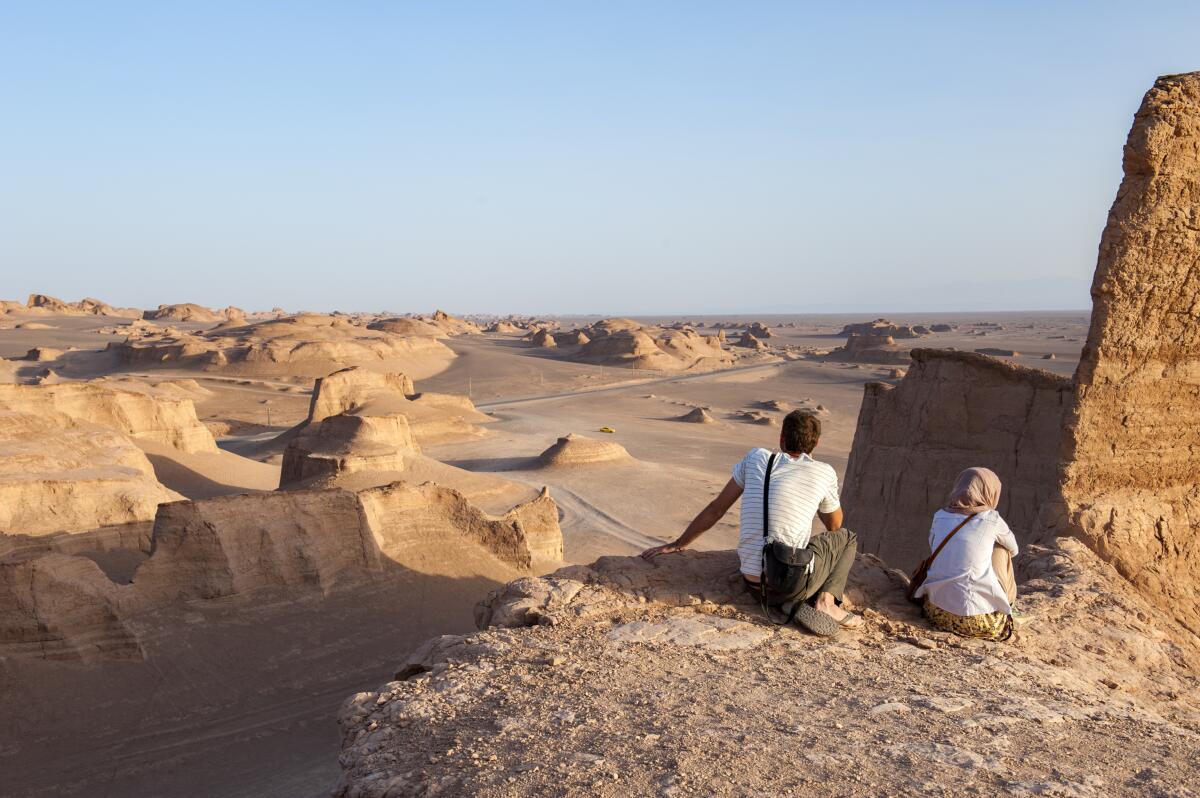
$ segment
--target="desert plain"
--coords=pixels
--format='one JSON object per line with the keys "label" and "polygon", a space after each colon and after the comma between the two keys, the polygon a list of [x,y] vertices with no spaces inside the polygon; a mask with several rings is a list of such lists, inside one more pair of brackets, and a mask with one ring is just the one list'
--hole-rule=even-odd
{"label": "desert plain", "polygon": [[[771,788],[771,763],[789,762],[798,794],[1200,795],[1197,671],[1196,416],[1200,76],[1163,77],[1143,102],[1126,150],[1126,177],[1102,240],[1091,309],[1046,313],[590,317],[219,309],[181,302],[144,310],[39,294],[2,303],[0,340],[0,790],[9,795],[752,795]],[[797,408],[818,416],[824,429],[816,457],[834,465],[861,549],[849,597],[865,614],[865,629],[827,640],[767,624],[736,586],[736,508],[691,551],[648,562],[630,556],[679,534],[750,448],[776,446],[782,416]],[[966,465],[992,465],[1009,488],[1002,507],[1025,549],[1016,566],[1032,623],[1009,645],[962,640],[935,630],[903,600],[903,573],[920,558],[921,529],[955,472]]]}

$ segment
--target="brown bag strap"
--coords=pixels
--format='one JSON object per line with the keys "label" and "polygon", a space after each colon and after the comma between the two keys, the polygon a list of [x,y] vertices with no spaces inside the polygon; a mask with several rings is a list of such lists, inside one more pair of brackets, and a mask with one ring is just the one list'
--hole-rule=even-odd
{"label": "brown bag strap", "polygon": [[952,532],[948,535],[943,540],[933,552],[927,563],[930,568],[938,555],[951,539],[960,530],[979,513],[972,513],[952,530]]}

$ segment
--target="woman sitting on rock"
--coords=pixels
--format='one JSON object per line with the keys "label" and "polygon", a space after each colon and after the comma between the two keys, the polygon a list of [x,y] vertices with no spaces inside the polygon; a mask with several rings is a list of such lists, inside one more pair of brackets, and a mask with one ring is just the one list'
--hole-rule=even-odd
{"label": "woman sitting on rock", "polygon": [[1000,479],[988,468],[967,468],[960,474],[945,506],[934,515],[928,543],[933,551],[950,537],[931,564],[926,578],[915,595],[924,598],[924,611],[937,628],[964,636],[1006,641],[1013,632],[1012,605],[1016,598],[1016,585],[1012,559],[1019,551],[1014,535],[997,510],[1001,489]]}

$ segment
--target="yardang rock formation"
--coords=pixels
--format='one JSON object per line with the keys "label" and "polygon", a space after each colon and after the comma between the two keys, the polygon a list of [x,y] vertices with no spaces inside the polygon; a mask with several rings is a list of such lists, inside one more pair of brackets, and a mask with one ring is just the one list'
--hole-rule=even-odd
{"label": "yardang rock formation", "polygon": [[1124,176],[1102,237],[1094,280],[1092,326],[1073,380],[975,355],[915,349],[913,366],[899,386],[868,384],[846,473],[844,495],[848,526],[858,532],[861,547],[896,565],[910,566],[924,549],[930,519],[959,469],[978,464],[995,469],[1005,485],[1000,509],[1023,543],[1077,536],[1193,634],[1200,632],[1200,268],[1200,73],[1162,77],[1145,96],[1124,150]]}

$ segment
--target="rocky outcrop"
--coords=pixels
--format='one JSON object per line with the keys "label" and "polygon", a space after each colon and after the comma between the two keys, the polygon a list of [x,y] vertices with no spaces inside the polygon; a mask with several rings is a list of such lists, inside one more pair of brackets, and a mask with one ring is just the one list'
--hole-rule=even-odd
{"label": "rocky outcrop", "polygon": [[682,422],[708,424],[715,423],[716,419],[704,408],[700,407],[696,407],[676,419]]}
{"label": "rocky outcrop", "polygon": [[745,329],[745,334],[761,339],[767,339],[775,336],[770,328],[760,322],[753,322]]}
{"label": "rocky outcrop", "polygon": [[199,332],[188,332],[174,329],[137,331],[123,341],[110,343],[107,348],[125,365],[142,368],[158,366],[183,367],[239,374],[294,376],[321,376],[343,365],[369,365],[382,367],[402,363],[405,370],[421,375],[437,373],[455,354],[434,337],[399,335],[381,330],[369,329],[345,317],[319,314],[299,314],[246,324],[233,320]]}
{"label": "rocky outcrop", "polygon": [[735,346],[760,351],[768,349],[768,345],[763,340],[747,331],[733,344]]}
{"label": "rocky outcrop", "polygon": [[1195,265],[1200,256],[1200,179],[1200,73],[1160,78],[1146,96],[1134,120],[1124,154],[1125,174],[1102,238],[1092,292],[1094,304],[1090,332],[1073,381],[975,356],[914,351],[914,367],[896,388],[868,384],[846,475],[844,494],[848,525],[855,529],[865,550],[880,552],[897,564],[911,564],[924,549],[929,520],[961,466],[982,465],[995,469],[1005,484],[1000,509],[1019,536],[1028,541],[1073,534],[1083,540],[1169,615],[1200,635],[1200,486],[1200,435],[1196,409],[1200,407],[1200,274]]}
{"label": "rocky outcrop", "polygon": [[24,357],[24,360],[35,362],[51,362],[56,361],[66,354],[64,350],[48,347],[40,346],[29,349]]}
{"label": "rocky outcrop", "polygon": [[444,311],[439,309],[430,317],[429,321],[447,334],[452,335],[477,334],[481,332],[480,327],[473,322],[452,316]]}
{"label": "rocky outcrop", "polygon": [[[472,402],[465,396],[427,392],[415,393],[412,381],[405,374],[376,372],[353,366],[317,380],[313,390],[308,418],[295,431],[333,415],[344,414],[363,416],[401,415],[406,419],[414,440],[426,444],[481,434],[478,424],[489,422],[491,418],[476,410]],[[294,435],[294,431],[284,434],[289,438]]]}
{"label": "rocky outcrop", "polygon": [[546,329],[542,328],[533,333],[529,338],[530,342],[534,347],[545,348],[552,348],[557,346],[557,342],[553,334]]}
{"label": "rocky outcrop", "polygon": [[458,548],[474,545],[514,568],[527,569],[544,553],[561,552],[561,537],[552,499],[544,495],[529,506],[519,506],[502,518],[492,518],[473,506],[459,492],[431,484],[418,485],[399,482],[356,492],[326,489],[229,496],[163,505],[155,522],[152,555],[134,576],[134,586],[141,595],[158,600],[177,597],[210,598],[273,589],[310,588],[327,594],[342,581],[361,579],[367,572],[379,572],[390,561],[427,574],[431,568],[453,569]]}
{"label": "rocky outcrop", "polygon": [[306,426],[288,443],[284,452],[280,476],[280,488],[291,488],[299,485],[336,484],[341,477],[367,471],[391,473],[404,471],[406,455],[420,453],[420,448],[413,436],[407,418],[399,414],[376,416],[341,414],[324,417],[321,421]]}
{"label": "rocky outcrop", "polygon": [[410,317],[394,317],[373,321],[367,325],[367,329],[383,331],[403,336],[442,337],[448,335],[446,331],[426,321]]}
{"label": "rocky outcrop", "polygon": [[678,330],[646,327],[630,319],[605,319],[583,331],[588,340],[570,359],[596,364],[665,371],[701,370],[724,367],[733,363],[733,356],[724,350],[714,338],[707,338],[689,330]]}
{"label": "rocky outcrop", "polygon": [[909,351],[896,346],[893,336],[868,333],[851,333],[844,346],[833,350],[828,354],[829,358],[846,362],[878,364],[907,364],[909,357]]}
{"label": "rocky outcrop", "polygon": [[26,560],[0,561],[0,653],[7,656],[20,656],[44,659],[90,661],[109,658],[139,658],[141,652],[135,635],[120,616],[117,596],[118,588],[91,559],[52,553]]}
{"label": "rocky outcrop", "polygon": [[380,373],[361,368],[349,367],[317,379],[312,392],[307,423],[315,423],[333,415],[364,412],[375,413],[385,412],[402,405],[404,400],[415,393],[413,381],[402,373]]}
{"label": "rocky outcrop", "polygon": [[1039,515],[1042,505],[1053,498],[1060,465],[1059,437],[1073,395],[1069,379],[975,354],[931,349],[914,349],[908,374],[896,385],[880,382],[867,383],[845,476],[842,500],[847,526],[858,534],[860,549],[906,570],[928,555],[927,535],[931,518],[961,469],[982,465],[996,471],[1004,484],[999,509],[1023,544],[1040,536]]}
{"label": "rocky outcrop", "polygon": [[565,333],[556,333],[554,336],[556,343],[560,346],[581,346],[590,342],[590,337],[582,330],[573,330]]}
{"label": "rocky outcrop", "polygon": [[211,433],[197,418],[192,400],[164,391],[146,391],[120,390],[92,383],[67,383],[47,386],[0,385],[0,409],[38,414],[52,412],[120,431],[137,440],[144,440],[167,444],[185,453],[216,452],[217,448]]}
{"label": "rocky outcrop", "polygon": [[390,559],[426,573],[433,569],[454,569],[455,547],[467,544],[477,546],[512,567],[527,570],[537,563],[562,561],[562,540],[556,505],[546,491],[532,502],[517,506],[501,518],[493,518],[473,506],[457,491],[430,483],[417,486],[406,483],[395,483],[359,492],[363,518],[381,552]]}
{"label": "rocky outcrop", "polygon": [[156,310],[146,310],[141,317],[146,320],[157,321],[165,320],[198,323],[213,323],[227,320],[228,317],[203,306],[192,303],[180,303],[176,304],[160,304]]}
{"label": "rocky outcrop", "polygon": [[889,336],[893,338],[904,339],[916,338],[928,334],[930,330],[922,326],[899,325],[886,319],[881,318],[870,322],[860,323],[853,323],[845,325],[839,334],[843,336],[859,335],[872,336]]}
{"label": "rocky outcrop", "polygon": [[599,440],[572,433],[558,439],[554,444],[541,453],[539,461],[543,467],[578,466],[630,461],[631,457],[623,446],[613,441]]}
{"label": "rocky outcrop", "polygon": [[0,408],[0,535],[43,535],[81,532],[105,526],[144,522],[153,518],[159,503],[181,498],[158,482],[148,458],[125,434],[42,407],[34,412]]}
{"label": "rocky outcrop", "polygon": [[1136,116],[1124,152],[1124,177],[1102,236],[1092,291],[1094,305],[1091,326],[1076,375],[1078,398],[1066,440],[1066,472],[1062,488],[1066,527],[1200,636],[1200,270],[1200,72],[1160,78],[1147,94]]}
{"label": "rocky outcrop", "polygon": [[199,601],[260,596],[293,599],[323,595],[389,576],[395,569],[451,576],[465,574],[485,560],[491,568],[512,575],[561,562],[562,542],[556,506],[547,492],[497,518],[482,512],[456,491],[433,484],[413,485],[400,482],[358,491],[325,489],[234,495],[196,501],[162,503],[155,518],[150,555],[133,574],[132,584],[116,585],[89,558],[27,547],[0,556],[0,656],[87,660],[141,656],[137,618],[177,600]]}
{"label": "rocky outcrop", "polygon": [[312,588],[328,594],[339,580],[360,578],[364,572],[380,569],[379,553],[360,517],[360,504],[354,493],[333,489],[224,496],[198,501],[182,501],[163,505],[155,520],[151,556],[136,572],[133,585],[142,599],[152,605],[177,598],[209,599],[263,590]]}
{"label": "rocky outcrop", "polygon": [[25,306],[25,310],[62,315],[92,315],[122,317],[136,317],[140,314],[139,310],[126,308],[115,308],[100,300],[92,298],[85,298],[77,302],[66,302],[55,297],[39,294],[31,294]]}
{"label": "rocky outcrop", "polygon": [[966,780],[996,794],[1142,795],[1148,782],[1178,791],[1199,784],[1191,758],[1199,706],[1195,647],[1176,640],[1147,603],[1076,541],[1029,551],[1022,601],[1043,624],[1023,631],[1018,645],[1002,646],[958,638],[932,629],[904,599],[905,578],[866,554],[858,557],[846,596],[865,615],[865,631],[828,640],[806,635],[794,626],[772,627],[742,588],[734,552],[687,552],[650,561],[612,556],[539,578],[523,578],[493,592],[477,609],[478,634],[435,637],[398,662],[395,680],[348,698],[341,713],[343,774],[334,796],[451,795],[757,795],[779,790],[779,762],[800,761],[786,776],[796,792],[826,795],[957,794]]}

